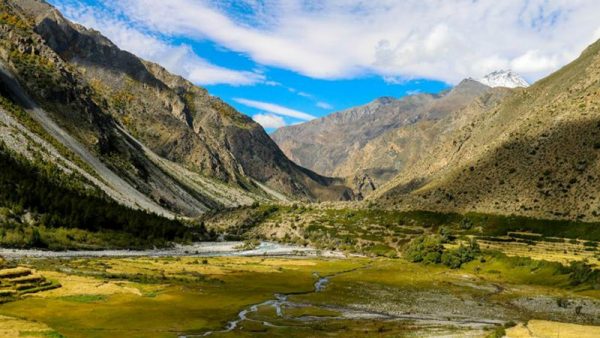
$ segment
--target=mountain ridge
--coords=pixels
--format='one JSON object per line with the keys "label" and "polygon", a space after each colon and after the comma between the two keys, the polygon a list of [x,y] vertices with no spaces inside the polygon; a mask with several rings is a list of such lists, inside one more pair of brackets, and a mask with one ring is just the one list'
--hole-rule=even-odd
{"label": "mountain ridge", "polygon": [[402,150],[394,147],[400,143],[390,140],[376,146],[371,145],[376,143],[388,133],[418,125],[424,125],[441,118],[453,111],[463,108],[473,99],[493,89],[471,79],[465,79],[456,86],[439,94],[419,94],[406,96],[400,99],[385,97],[376,99],[365,105],[352,108],[301,124],[278,129],[271,136],[288,157],[300,164],[322,174],[343,177],[352,181],[356,179],[360,181],[365,174],[379,185],[402,169],[404,160]]}
{"label": "mountain ridge", "polygon": [[585,49],[579,58],[531,86],[515,91],[497,107],[485,111],[471,122],[472,128],[465,127],[454,134],[455,140],[463,140],[449,147],[454,154],[445,164],[433,169],[433,164],[443,157],[440,153],[426,156],[410,175],[398,176],[384,188],[372,195],[373,199],[395,207],[446,211],[515,214],[529,217],[597,221],[599,216],[597,170],[599,164],[597,152],[599,116],[598,101],[600,90],[600,40]]}
{"label": "mountain ridge", "polygon": [[79,159],[86,151],[82,164],[93,176],[103,172],[101,179],[112,185],[130,189],[125,195],[138,197],[129,206],[157,212],[170,217],[177,215],[195,216],[208,210],[272,199],[352,199],[352,192],[335,179],[319,176],[289,161],[260,126],[205,90],[155,64],[140,59],[130,53],[121,50],[98,32],[70,22],[44,1],[20,0],[1,3],[8,22],[2,25],[0,58],[7,75],[14,75],[23,88],[9,87],[10,95],[32,93],[32,99],[50,119],[37,121],[46,129],[52,130],[51,122],[56,121],[54,137],[62,135],[74,138],[66,151]]}

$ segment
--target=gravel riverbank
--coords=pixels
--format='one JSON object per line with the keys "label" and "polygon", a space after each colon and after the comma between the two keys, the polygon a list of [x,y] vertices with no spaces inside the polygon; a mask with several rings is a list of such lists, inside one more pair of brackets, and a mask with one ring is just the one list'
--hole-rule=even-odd
{"label": "gravel riverbank", "polygon": [[339,252],[323,251],[308,247],[289,245],[271,242],[261,242],[256,248],[249,250],[239,249],[243,246],[243,242],[235,241],[227,241],[225,242],[200,242],[187,245],[176,245],[171,248],[144,250],[109,250],[53,251],[34,249],[18,249],[0,248],[0,256],[6,259],[33,258],[66,258],[89,257],[159,257],[182,256],[298,256],[318,256],[343,258],[345,256]]}

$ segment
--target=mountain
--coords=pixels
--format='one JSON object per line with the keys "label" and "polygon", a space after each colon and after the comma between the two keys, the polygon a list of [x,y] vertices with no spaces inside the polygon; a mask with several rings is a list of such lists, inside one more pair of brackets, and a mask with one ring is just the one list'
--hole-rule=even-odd
{"label": "mountain", "polygon": [[0,138],[11,155],[52,166],[60,177],[76,175],[82,186],[98,195],[130,208],[152,212],[167,217],[187,216],[194,217],[206,211],[268,200],[302,199],[306,200],[351,198],[353,193],[334,179],[321,176],[290,162],[258,124],[206,91],[156,65],[120,49],[99,33],[68,21],[55,9],[43,1],[33,0],[2,1],[0,20],[0,80],[2,132]]}
{"label": "mountain", "polygon": [[481,83],[491,87],[504,87],[508,88],[527,87],[529,86],[529,83],[520,76],[519,74],[515,73],[510,70],[499,70],[491,73],[478,80]]}
{"label": "mountain", "polygon": [[555,218],[576,220],[597,221],[600,216],[600,157],[600,40],[587,48],[578,59],[528,88],[514,90],[496,106],[482,111],[461,128],[448,136],[447,142],[438,144],[407,172],[398,176],[372,195],[372,199],[386,205],[404,209],[423,209],[445,211],[515,214],[539,218]]}
{"label": "mountain", "polygon": [[301,124],[278,129],[271,136],[289,158],[306,167],[322,174],[349,178],[353,181],[361,182],[367,178],[379,185],[392,177],[419,157],[422,148],[427,146],[429,138],[434,136],[429,127],[452,112],[465,108],[474,99],[495,90],[476,81],[466,79],[450,90],[437,95],[429,94],[410,95],[400,99],[386,97],[380,98],[366,105],[353,108]]}
{"label": "mountain", "polygon": [[472,118],[488,108],[493,107],[503,100],[511,90],[507,88],[488,88],[484,93],[448,110],[437,118],[420,120],[414,123],[390,130],[369,141],[366,145],[352,153],[347,160],[345,165],[339,168],[335,173],[341,176],[360,177],[365,176],[372,179],[378,189],[396,176],[413,170],[416,163],[436,145],[445,143],[449,135],[462,128],[470,122]]}

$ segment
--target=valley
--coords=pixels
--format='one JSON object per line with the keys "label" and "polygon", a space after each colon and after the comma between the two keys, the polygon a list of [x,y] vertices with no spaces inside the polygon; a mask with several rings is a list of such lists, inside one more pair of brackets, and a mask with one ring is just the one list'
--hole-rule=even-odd
{"label": "valley", "polygon": [[[223,213],[204,224],[227,237],[246,238],[243,242],[206,243],[178,247],[173,251],[93,252],[77,251],[43,255],[43,251],[5,250],[6,264],[25,267],[53,282],[58,288],[17,298],[0,305],[0,315],[22,321],[19,327],[35,329],[42,323],[58,337],[111,337],[116,334],[129,337],[272,336],[290,337],[339,336],[420,336],[521,337],[525,330],[531,336],[559,328],[564,336],[595,337],[600,310],[599,275],[596,269],[600,266],[597,234],[589,231],[590,224],[570,224],[559,232],[543,234],[533,232],[542,222],[536,220],[516,222],[498,218],[487,228],[478,223],[491,216],[473,215],[468,219],[461,216],[424,213],[387,213],[380,210],[337,209],[299,205],[280,208],[254,224],[246,224],[243,231],[224,224]],[[396,242],[407,243],[423,235],[446,237],[440,249],[442,261],[413,262],[412,254]],[[305,243],[294,237],[277,239],[288,246],[260,242],[260,232],[269,233],[270,222],[285,222],[286,216],[295,222],[299,234],[318,222],[323,223],[321,230],[310,231]],[[456,266],[446,265],[442,255],[462,245],[475,237],[480,246],[473,257]],[[363,233],[360,223],[368,224],[370,229],[378,229],[377,222],[393,224],[381,232]],[[558,236],[572,236],[588,233],[578,240]],[[244,220],[239,214],[226,219]],[[511,224],[521,224],[519,232]],[[331,232],[328,223],[336,226]]]}
{"label": "valley", "polygon": [[37,293],[23,299],[0,305],[0,315],[28,322],[32,330],[42,323],[56,332],[54,336],[79,337],[148,337],[251,336],[257,335],[307,337],[318,335],[349,336],[484,336],[519,329],[531,318],[546,325],[556,325],[560,322],[573,322],[572,331],[586,332],[582,337],[593,337],[600,306],[597,292],[583,286],[573,287],[568,284],[568,276],[549,265],[522,265],[500,257],[484,255],[485,260],[470,263],[457,270],[411,263],[401,259],[376,258],[212,257],[202,259],[197,257],[31,259],[20,262],[62,285],[58,289]]}
{"label": "valley", "polygon": [[[592,338],[600,335],[600,40],[587,42],[587,46],[543,57],[511,40],[511,63],[492,53],[480,59],[474,55],[494,44],[464,45],[442,24],[421,37],[412,27],[406,44],[395,47],[374,28],[368,44],[351,46],[365,55],[315,57],[310,50],[326,50],[345,41],[334,34],[360,35],[361,17],[389,11],[375,1],[331,9],[329,2],[287,8],[252,2],[188,2],[190,17],[163,25],[143,16],[177,17],[180,2],[0,0],[0,337],[181,337],[561,337]],[[339,23],[356,14],[359,18],[343,30],[321,23],[317,47],[298,50],[306,22]],[[545,26],[544,10],[529,23],[539,33],[564,22],[560,12]],[[264,6],[284,16],[288,12],[311,12],[310,20],[270,20]],[[272,36],[260,35],[272,25],[284,27],[291,22],[297,25]],[[445,57],[452,44],[461,44],[461,57]],[[236,26],[256,14],[260,21]],[[347,11],[345,15],[328,16],[327,10]],[[392,60],[415,52],[414,60]],[[523,77],[506,66],[528,70]],[[224,66],[233,60],[243,61],[231,69]],[[440,54],[449,64],[435,66]],[[416,67],[404,68],[416,60],[424,60]],[[311,65],[289,66],[309,59]],[[333,105],[319,95],[338,99]],[[293,43],[282,42],[293,31]],[[209,32],[195,31],[205,24]]]}

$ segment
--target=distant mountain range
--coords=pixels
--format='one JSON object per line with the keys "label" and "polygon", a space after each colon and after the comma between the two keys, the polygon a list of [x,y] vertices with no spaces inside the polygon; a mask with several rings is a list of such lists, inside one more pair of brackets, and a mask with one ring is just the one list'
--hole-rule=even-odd
{"label": "distant mountain range", "polygon": [[[350,183],[363,180],[367,177],[377,185],[382,184],[416,161],[440,131],[431,127],[438,121],[446,118],[461,110],[465,109],[477,99],[486,95],[483,105],[491,105],[506,92],[506,88],[492,88],[472,79],[465,79],[452,89],[438,94],[420,94],[407,96],[401,99],[382,97],[366,105],[353,108],[301,124],[278,129],[271,136],[291,160],[321,174],[348,178]],[[455,124],[448,124],[448,128]]]}
{"label": "distant mountain range", "polygon": [[397,176],[370,197],[386,205],[404,209],[425,209],[446,211],[515,214],[541,218],[558,218],[587,221],[600,219],[600,156],[600,40],[587,48],[578,59],[528,88],[514,91],[494,106],[480,111],[442,140],[431,145],[410,170]]}
{"label": "distant mountain range", "polygon": [[600,187],[598,151],[600,147],[600,42],[596,42],[585,50],[579,58],[555,73],[529,87],[526,81],[512,71],[496,71],[479,80],[465,80],[451,90],[437,95],[420,94],[397,99],[386,98],[302,124],[278,129],[272,136],[286,154],[298,163],[323,174],[347,177],[347,181],[371,201],[383,206],[408,210],[423,209],[438,211],[516,214],[541,218],[556,218],[591,221],[600,219]]}

